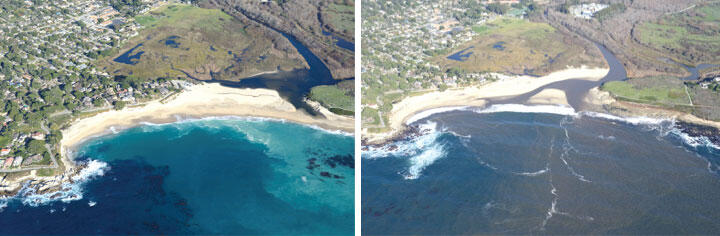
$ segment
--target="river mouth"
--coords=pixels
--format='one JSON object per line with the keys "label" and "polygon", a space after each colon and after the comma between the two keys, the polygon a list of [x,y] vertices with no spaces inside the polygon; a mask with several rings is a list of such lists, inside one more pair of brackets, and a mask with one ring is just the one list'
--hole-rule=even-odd
{"label": "river mouth", "polygon": [[609,66],[609,72],[601,79],[597,81],[591,81],[580,78],[564,80],[548,84],[526,93],[508,98],[502,98],[488,99],[488,105],[499,104],[527,104],[530,98],[547,89],[555,89],[562,90],[565,94],[569,105],[578,111],[582,110],[587,107],[584,100],[590,90],[600,86],[607,82],[614,81],[620,81],[628,79],[626,70],[620,61],[604,46],[598,43],[595,43]]}
{"label": "river mouth", "polygon": [[315,116],[323,116],[305,102],[305,100],[313,87],[324,85],[335,85],[345,80],[353,80],[355,77],[341,80],[333,78],[331,73],[327,66],[305,46],[290,35],[280,32],[278,32],[288,39],[309,65],[309,69],[297,69],[290,71],[279,71],[274,73],[264,74],[242,79],[238,81],[229,81],[212,79],[208,82],[218,83],[226,87],[241,88],[251,88],[256,89],[260,88],[276,90],[281,96],[292,104],[298,109],[303,110],[309,114]]}

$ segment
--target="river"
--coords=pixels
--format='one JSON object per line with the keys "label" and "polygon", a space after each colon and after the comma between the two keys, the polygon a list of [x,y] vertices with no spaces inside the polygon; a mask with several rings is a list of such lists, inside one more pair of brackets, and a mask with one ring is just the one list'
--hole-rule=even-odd
{"label": "river", "polygon": [[281,71],[276,73],[259,75],[237,81],[210,80],[227,87],[244,88],[263,88],[272,89],[278,91],[282,97],[286,99],[298,109],[302,109],[313,115],[320,115],[310,106],[303,101],[313,87],[323,85],[334,85],[344,80],[337,80],[333,78],[331,73],[327,66],[305,46],[297,40],[294,36],[279,32],[287,38],[308,63],[310,69],[298,69],[290,71]]}
{"label": "river", "polygon": [[580,78],[572,79],[551,83],[524,94],[508,98],[490,99],[489,104],[524,104],[533,96],[546,89],[558,89],[564,91],[570,105],[576,110],[581,110],[585,108],[584,99],[590,89],[600,86],[605,83],[611,81],[619,81],[627,79],[627,71],[619,60],[603,45],[596,43],[596,45],[601,52],[609,67],[609,71],[607,75],[598,81],[591,81]]}

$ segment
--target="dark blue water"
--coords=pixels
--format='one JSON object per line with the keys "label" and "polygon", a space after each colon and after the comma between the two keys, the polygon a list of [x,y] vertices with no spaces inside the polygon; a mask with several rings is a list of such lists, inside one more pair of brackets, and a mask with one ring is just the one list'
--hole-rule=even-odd
{"label": "dark blue water", "polygon": [[502,51],[505,49],[505,42],[501,41],[496,43],[492,45],[492,47],[497,50]]}
{"label": "dark blue water", "polygon": [[644,119],[630,119],[623,121],[619,118],[588,113],[562,115],[543,113],[453,111],[434,115],[416,122],[427,134],[362,153],[362,229],[364,234],[649,234],[720,234],[720,175],[720,150],[701,138],[688,138],[673,127],[672,121]]}
{"label": "dark blue water", "polygon": [[332,40],[336,40],[336,46],[352,51],[354,51],[355,48],[354,43],[348,41],[340,37],[336,36],[331,33],[324,30],[322,30],[323,35],[328,36],[332,36]]}
{"label": "dark blue water", "polygon": [[692,74],[689,77],[681,78],[683,80],[696,80],[701,79],[700,76],[700,71],[705,69],[717,67],[720,67],[720,65],[710,64],[701,64],[696,67],[692,67],[682,64],[681,65]]}
{"label": "dark blue water", "polygon": [[[180,43],[176,41],[176,40],[180,38],[179,36],[170,36],[165,39],[161,40],[160,42],[167,46],[174,48],[178,48],[180,45]],[[211,45],[211,49],[214,50],[214,49]]]}
{"label": "dark blue water", "polygon": [[35,207],[24,205],[18,200],[12,200],[0,214],[0,233],[7,234],[229,234],[352,234],[354,229],[354,201],[353,138],[291,123],[252,119],[192,121],[165,125],[142,126],[90,141],[77,150],[80,157],[105,162],[109,167],[102,176],[98,176],[82,185],[82,199],[66,203],[58,201]]}
{"label": "dark blue water", "polygon": [[471,49],[475,47],[473,46],[471,46],[467,48],[453,54],[447,57],[449,59],[459,61],[464,61],[468,59],[473,53],[474,52],[469,52],[465,53],[466,51]]}
{"label": "dark blue water", "polygon": [[141,43],[132,48],[123,54],[114,59],[113,61],[130,65],[134,65],[138,63],[138,59],[146,52],[143,51],[135,52],[138,48],[142,46],[143,44]]}

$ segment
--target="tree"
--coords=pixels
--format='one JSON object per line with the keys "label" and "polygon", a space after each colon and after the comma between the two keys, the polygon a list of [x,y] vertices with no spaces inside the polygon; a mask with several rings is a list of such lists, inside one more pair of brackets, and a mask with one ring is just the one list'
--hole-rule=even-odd
{"label": "tree", "polygon": [[96,107],[102,107],[105,103],[103,99],[96,99],[94,100],[93,101],[93,105]]}
{"label": "tree", "polygon": [[27,147],[28,152],[35,154],[44,153],[42,152],[46,151],[45,144],[45,142],[40,140],[30,140],[32,141],[28,142],[26,147]]}
{"label": "tree", "polygon": [[487,10],[493,12],[497,14],[503,15],[504,14],[509,10],[507,5],[498,3],[487,4]]}
{"label": "tree", "polygon": [[114,102],[115,109],[117,110],[121,110],[126,106],[126,102],[124,101],[118,101]]}

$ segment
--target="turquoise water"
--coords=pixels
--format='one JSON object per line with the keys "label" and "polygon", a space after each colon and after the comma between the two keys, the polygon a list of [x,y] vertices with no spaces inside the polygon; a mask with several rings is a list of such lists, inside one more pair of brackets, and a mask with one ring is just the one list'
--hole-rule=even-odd
{"label": "turquoise water", "polygon": [[[54,202],[35,207],[13,202],[0,214],[4,219],[13,219],[0,224],[0,232],[11,233],[75,233],[122,233],[141,234],[150,233],[175,234],[179,233],[232,234],[352,234],[354,229],[354,184],[353,137],[286,122],[249,118],[245,119],[215,119],[188,121],[163,125],[148,124],[89,141],[76,151],[78,158],[103,161],[109,166],[104,175],[85,183],[82,199],[66,203]],[[57,225],[69,226],[64,228],[50,227]]]}

